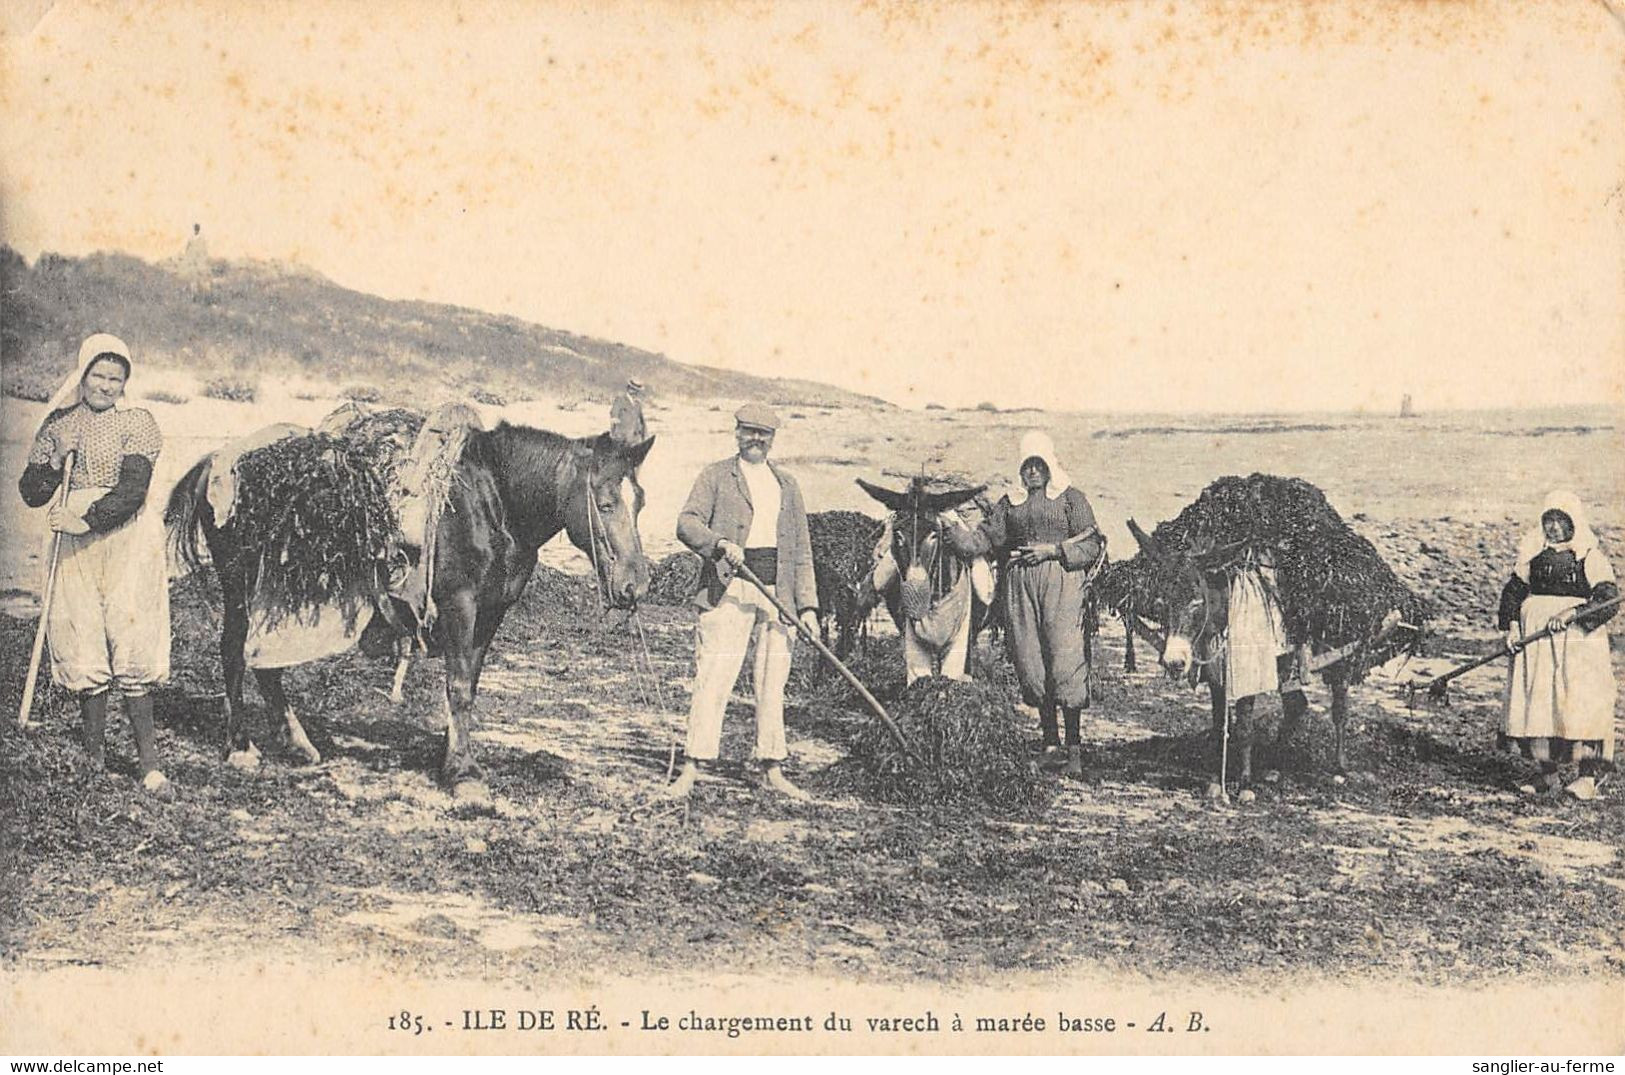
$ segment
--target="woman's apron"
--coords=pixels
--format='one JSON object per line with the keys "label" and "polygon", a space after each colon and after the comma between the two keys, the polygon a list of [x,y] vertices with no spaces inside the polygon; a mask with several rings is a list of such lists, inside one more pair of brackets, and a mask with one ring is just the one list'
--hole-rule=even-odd
{"label": "woman's apron", "polygon": [[[1506,735],[1515,738],[1554,738],[1578,741],[1601,741],[1604,759],[1614,757],[1614,712],[1616,691],[1607,629],[1603,626],[1588,632],[1576,625],[1567,630],[1532,644],[1513,658],[1505,693]],[[1543,629],[1552,617],[1585,604],[1585,599],[1571,596],[1531,595],[1525,599],[1519,617],[1524,635]]]}

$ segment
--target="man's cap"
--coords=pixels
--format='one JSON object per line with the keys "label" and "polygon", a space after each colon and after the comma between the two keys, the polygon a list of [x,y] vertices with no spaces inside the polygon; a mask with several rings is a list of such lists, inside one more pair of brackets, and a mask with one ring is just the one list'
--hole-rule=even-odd
{"label": "man's cap", "polygon": [[626,383],[626,387],[632,390],[639,391],[643,390],[644,386],[643,382],[635,378],[629,378]]}
{"label": "man's cap", "polygon": [[751,402],[740,407],[735,413],[736,425],[775,431],[781,425],[779,415],[766,404]]}

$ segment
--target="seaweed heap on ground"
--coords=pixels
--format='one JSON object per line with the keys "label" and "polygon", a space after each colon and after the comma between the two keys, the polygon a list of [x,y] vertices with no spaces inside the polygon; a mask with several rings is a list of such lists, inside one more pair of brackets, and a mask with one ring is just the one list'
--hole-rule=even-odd
{"label": "seaweed heap on ground", "polygon": [[[849,709],[867,713],[865,705],[855,690],[818,654],[799,640],[786,688],[789,696],[804,705]],[[877,700],[888,702],[902,693],[905,682],[905,669],[900,637],[892,632],[863,639],[841,661]]]}
{"label": "seaweed heap on ground", "polygon": [[1398,610],[1402,622],[1419,630],[1397,630],[1378,646],[1355,653],[1348,663],[1355,677],[1403,651],[1418,649],[1430,607],[1393,572],[1371,543],[1348,526],[1317,487],[1300,479],[1254,474],[1246,478],[1228,476],[1213,482],[1173,520],[1159,524],[1151,536],[1164,557],[1154,561],[1143,550],[1129,562],[1113,564],[1102,583],[1102,598],[1119,613],[1129,608],[1166,625],[1169,596],[1190,589],[1181,553],[1211,549],[1222,561],[1203,560],[1209,572],[1234,571],[1244,562],[1274,562],[1276,591],[1289,642],[1322,651],[1372,639],[1390,612]]}
{"label": "seaweed heap on ground", "polygon": [[1008,814],[1038,811],[1048,803],[1052,787],[1038,772],[1009,693],[992,684],[927,676],[912,683],[890,709],[891,716],[921,761],[912,763],[879,719],[866,721],[853,741],[849,757],[836,765],[843,783],[886,802],[925,806],[973,806]]}
{"label": "seaweed heap on ground", "polygon": [[678,551],[668,555],[659,562],[653,571],[645,603],[660,606],[679,606],[689,602],[698,589],[702,560],[698,555],[688,551]]}
{"label": "seaweed heap on ground", "polygon": [[284,617],[327,605],[337,605],[351,627],[361,607],[384,593],[398,525],[382,479],[361,445],[321,433],[286,438],[244,454],[237,462],[237,488],[232,529],[238,548],[237,561],[226,568],[255,576],[256,603],[272,627]]}

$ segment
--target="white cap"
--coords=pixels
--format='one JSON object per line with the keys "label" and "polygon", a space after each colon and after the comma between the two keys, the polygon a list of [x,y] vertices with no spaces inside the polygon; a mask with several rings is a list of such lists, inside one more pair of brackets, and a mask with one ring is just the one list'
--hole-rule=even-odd
{"label": "white cap", "polygon": [[131,358],[129,347],[118,337],[105,333],[98,333],[90,336],[82,343],[79,354],[79,363],[83,366],[102,354],[115,354],[129,362]]}

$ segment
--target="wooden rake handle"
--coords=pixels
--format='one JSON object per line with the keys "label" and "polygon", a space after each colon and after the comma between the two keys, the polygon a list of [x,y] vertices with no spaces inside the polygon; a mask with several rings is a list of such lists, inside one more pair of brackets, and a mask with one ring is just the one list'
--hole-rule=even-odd
{"label": "wooden rake handle", "polygon": [[833,654],[817,635],[808,630],[796,615],[746,566],[742,564],[736,568],[736,573],[761,591],[788,622],[792,624],[799,634],[815,648],[858,693],[871,710],[878,716],[907,758],[915,764],[920,764],[920,759],[894,721],[881,704],[845,665]]}
{"label": "wooden rake handle", "polygon": [[[40,612],[17,720],[19,729],[27,729],[42,659],[49,613],[52,602],[62,534],[54,531],[52,540]],[[56,507],[65,505],[70,492],[75,453],[70,450],[64,457],[63,475]]]}

